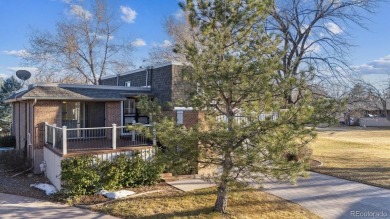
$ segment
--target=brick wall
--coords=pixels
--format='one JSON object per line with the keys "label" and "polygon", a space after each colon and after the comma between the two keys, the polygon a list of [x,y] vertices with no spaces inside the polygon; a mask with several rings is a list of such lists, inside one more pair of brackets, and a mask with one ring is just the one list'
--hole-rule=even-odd
{"label": "brick wall", "polygon": [[[110,127],[113,125],[111,124],[116,124],[117,126],[121,126],[121,102],[117,101],[118,102],[106,102],[106,110],[105,114],[106,122],[106,127]],[[107,138],[111,139],[112,137],[112,130],[110,129],[108,129],[106,133]],[[121,129],[117,129],[117,137],[120,130]]]}
{"label": "brick wall", "polygon": [[[192,111],[183,111],[183,125],[184,125],[188,128],[193,126],[197,124],[198,122],[202,120],[203,116],[203,114],[202,112]],[[177,115],[176,111],[163,111],[163,115],[168,116],[174,118],[174,121],[178,120],[177,119]]]}
{"label": "brick wall", "polygon": [[44,123],[47,122],[50,124],[55,124],[59,127],[63,125],[61,124],[62,118],[62,102],[60,101],[49,101],[38,100],[35,106],[34,107],[34,133],[33,140],[34,148],[42,148],[45,142],[44,141],[44,135],[45,137],[44,128]]}
{"label": "brick wall", "polygon": [[111,124],[117,124],[115,125],[120,126],[121,124],[121,103],[118,101],[114,102],[106,102],[106,127],[109,127],[113,125]]}
{"label": "brick wall", "polygon": [[184,125],[188,128],[193,126],[197,124],[199,121],[200,117],[200,113],[195,111],[184,111],[183,114],[183,125]]}

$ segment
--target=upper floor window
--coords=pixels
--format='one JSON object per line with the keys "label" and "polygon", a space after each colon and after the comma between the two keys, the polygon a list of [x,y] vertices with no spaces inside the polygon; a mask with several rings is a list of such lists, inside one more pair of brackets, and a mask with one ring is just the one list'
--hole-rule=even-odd
{"label": "upper floor window", "polygon": [[125,84],[126,87],[130,87],[131,85],[131,81],[126,81]]}

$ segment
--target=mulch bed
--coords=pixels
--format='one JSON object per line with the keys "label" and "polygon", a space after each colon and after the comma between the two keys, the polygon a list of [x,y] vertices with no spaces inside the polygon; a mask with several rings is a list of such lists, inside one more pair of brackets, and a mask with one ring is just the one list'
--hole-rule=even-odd
{"label": "mulch bed", "polygon": [[33,175],[32,177],[28,177],[28,173],[24,173],[20,175],[14,177],[10,177],[19,172],[12,171],[6,172],[0,171],[0,192],[5,193],[23,196],[31,197],[39,199],[53,201],[57,199],[53,196],[46,195],[44,191],[35,188],[29,186],[32,184],[37,183],[50,183],[43,175]]}

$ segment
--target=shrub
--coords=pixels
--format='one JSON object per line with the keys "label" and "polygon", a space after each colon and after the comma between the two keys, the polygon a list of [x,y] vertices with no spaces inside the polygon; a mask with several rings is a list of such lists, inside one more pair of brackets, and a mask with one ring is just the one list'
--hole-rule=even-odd
{"label": "shrub", "polygon": [[119,189],[123,187],[123,183],[126,171],[126,170],[128,159],[125,155],[124,156],[123,154],[116,157],[111,161],[103,161],[99,164],[100,180],[101,187],[107,190],[110,190]]}
{"label": "shrub", "polygon": [[155,161],[156,160],[151,161],[147,161],[143,160],[140,156],[136,154],[134,157],[129,159],[127,164],[125,182],[124,180],[124,185],[131,187],[143,186],[148,185],[152,185],[156,183],[160,180],[160,175],[163,169],[163,165]]}
{"label": "shrub", "polygon": [[61,179],[63,186],[66,190],[66,193],[73,195],[78,195],[91,194],[96,191],[99,184],[100,177],[97,166],[98,168],[99,161],[96,157],[92,156],[81,156],[62,160],[61,165],[62,171],[61,175]]}
{"label": "shrub", "polygon": [[16,145],[16,140],[15,136],[3,136],[1,137],[0,138],[0,147],[15,147]]}
{"label": "shrub", "polygon": [[73,157],[62,161],[62,170],[61,179],[67,194],[74,195],[81,195],[94,193],[98,189],[102,188],[108,190],[113,190],[125,187],[134,187],[148,185],[152,185],[159,182],[161,173],[163,169],[162,165],[154,161],[144,161],[137,153],[130,158],[123,155],[116,156],[112,161],[102,161],[92,156]]}

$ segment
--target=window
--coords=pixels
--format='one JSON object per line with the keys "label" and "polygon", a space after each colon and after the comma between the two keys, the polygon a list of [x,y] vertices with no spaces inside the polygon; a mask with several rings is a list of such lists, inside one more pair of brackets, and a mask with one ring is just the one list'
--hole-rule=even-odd
{"label": "window", "polygon": [[181,124],[179,125],[183,124],[183,111],[177,111],[177,124]]}
{"label": "window", "polygon": [[124,103],[124,113],[127,114],[135,114],[136,112],[136,103],[135,99],[127,99]]}
{"label": "window", "polygon": [[[133,123],[144,124],[149,124],[149,116],[140,114],[139,110],[137,110],[137,99],[135,98],[128,98],[128,99],[122,102],[122,118],[121,122],[123,126],[130,125],[135,124]],[[121,134],[123,135],[127,135],[132,132],[125,129],[122,129]]]}
{"label": "window", "polygon": [[131,85],[131,81],[126,81],[125,84],[126,87],[130,87]]}

